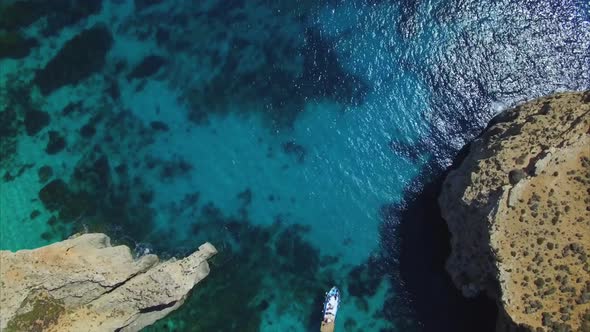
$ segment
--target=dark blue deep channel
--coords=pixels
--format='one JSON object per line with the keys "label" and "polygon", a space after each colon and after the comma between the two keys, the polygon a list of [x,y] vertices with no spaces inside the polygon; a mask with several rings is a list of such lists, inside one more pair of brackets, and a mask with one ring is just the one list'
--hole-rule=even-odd
{"label": "dark blue deep channel", "polygon": [[220,251],[211,262],[211,272],[179,310],[145,330],[150,331],[318,331],[324,292],[335,284],[343,291],[337,324],[337,331],[494,331],[495,305],[486,299],[463,300],[443,269],[450,239],[436,203],[439,182],[465,143],[475,137],[495,114],[511,105],[557,91],[590,89],[590,6],[587,1],[497,0],[347,0],[208,0],[204,1],[140,0],[9,0],[0,2],[0,249],[32,248],[59,241],[78,231],[105,231],[115,242],[130,245],[140,255],[151,251],[163,257],[186,255],[208,240]]}

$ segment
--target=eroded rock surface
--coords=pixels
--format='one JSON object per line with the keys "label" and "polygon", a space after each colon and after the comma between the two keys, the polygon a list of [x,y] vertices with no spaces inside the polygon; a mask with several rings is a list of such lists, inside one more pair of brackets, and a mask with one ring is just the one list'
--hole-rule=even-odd
{"label": "eroded rock surface", "polygon": [[531,330],[590,331],[590,201],[590,91],[573,93],[562,93],[532,101],[502,113],[492,121],[484,133],[469,146],[467,154],[459,167],[450,172],[444,183],[439,201],[442,213],[452,235],[452,253],[446,265],[455,283],[467,297],[485,291],[499,302],[502,314],[499,328],[509,330],[518,326]]}
{"label": "eroded rock surface", "polygon": [[138,259],[133,258],[128,246],[111,246],[109,238],[103,234],[85,234],[64,241],[33,250],[22,250],[15,253],[8,251],[0,251],[0,331],[137,331],[163,317],[181,305],[194,285],[208,275],[209,267],[206,260],[216,253],[216,249],[209,243],[201,245],[198,251],[183,259],[160,262],[156,255],[145,255]]}

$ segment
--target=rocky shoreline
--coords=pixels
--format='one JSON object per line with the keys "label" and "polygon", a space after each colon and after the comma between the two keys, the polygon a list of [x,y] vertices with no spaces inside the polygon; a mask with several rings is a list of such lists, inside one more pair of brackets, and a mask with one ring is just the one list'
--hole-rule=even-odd
{"label": "rocky shoreline", "polygon": [[157,256],[148,254],[135,259],[127,246],[112,246],[108,236],[96,233],[81,235],[34,250],[0,251],[0,331],[138,331],[162,318],[182,305],[193,287],[209,274],[208,259],[217,253],[216,249],[209,243],[202,244],[197,251],[183,259],[160,262]]}
{"label": "rocky shoreline", "polygon": [[451,235],[451,254],[447,262],[447,268],[455,284],[465,296],[471,297],[483,291],[497,301],[500,311],[497,330],[512,330],[518,327],[530,330],[590,331],[590,221],[590,109],[590,92],[561,93],[531,101],[502,113],[492,120],[488,127],[467,149],[467,153],[458,167],[450,171],[443,185],[439,200],[442,216],[447,222]]}

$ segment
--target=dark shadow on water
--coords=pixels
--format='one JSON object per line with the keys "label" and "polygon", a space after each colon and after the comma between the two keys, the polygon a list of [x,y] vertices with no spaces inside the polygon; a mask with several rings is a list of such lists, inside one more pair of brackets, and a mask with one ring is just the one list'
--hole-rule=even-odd
{"label": "dark shadow on water", "polygon": [[[384,309],[386,316],[404,331],[494,331],[497,312],[497,308],[494,302],[482,295],[474,299],[465,299],[453,284],[445,269],[445,262],[450,252],[450,236],[445,222],[441,217],[437,199],[440,192],[441,185],[448,172],[438,167],[434,168],[426,166],[415,180],[417,184],[407,187],[404,197],[403,203],[383,206],[382,210],[383,222],[381,231],[383,248],[387,251],[388,261],[400,275],[394,275],[394,285],[401,285],[395,291],[395,297],[389,297]],[[458,157],[456,163],[463,159]],[[465,153],[465,148],[460,155]]]}

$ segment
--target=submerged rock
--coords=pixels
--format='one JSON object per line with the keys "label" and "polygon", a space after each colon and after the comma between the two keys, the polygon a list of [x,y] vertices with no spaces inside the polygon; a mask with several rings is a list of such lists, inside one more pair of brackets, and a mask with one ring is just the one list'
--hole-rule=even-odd
{"label": "submerged rock", "polygon": [[22,124],[22,120],[20,119],[16,110],[12,106],[0,111],[0,165],[2,165],[9,160],[10,160],[16,151],[16,140],[18,136],[19,130]]}
{"label": "submerged rock", "polygon": [[72,84],[76,84],[101,69],[104,65],[107,52],[110,50],[113,40],[110,32],[104,25],[97,25],[89,29],[85,30],[67,42],[54,58],[50,60],[48,64],[36,73],[34,81],[39,87],[42,93],[46,95],[65,85]]}
{"label": "submerged rock", "polygon": [[51,155],[56,154],[63,150],[66,146],[66,141],[64,137],[59,132],[52,130],[48,132],[48,137],[49,137],[47,145],[45,150],[47,154]]}
{"label": "submerged rock", "polygon": [[48,181],[53,175],[53,170],[50,166],[44,165],[38,169],[38,172],[39,182],[44,183]]}
{"label": "submerged rock", "polygon": [[39,19],[43,14],[40,8],[43,7],[40,3],[35,3],[32,1],[17,1],[10,4],[0,4],[0,29],[13,30],[27,26]]}
{"label": "submerged rock", "polygon": [[32,136],[38,133],[50,123],[50,117],[48,113],[43,111],[31,110],[25,113],[24,123],[26,131],[29,136]]}
{"label": "submerged rock", "polygon": [[165,57],[155,55],[151,55],[144,58],[132,71],[127,77],[129,80],[136,79],[144,78],[152,75],[158,72],[163,65],[165,65],[166,61]]}
{"label": "submerged rock", "polygon": [[208,259],[216,253],[216,249],[209,243],[202,244],[197,251],[183,259],[160,262],[156,255],[147,255],[135,260],[127,246],[111,246],[110,240],[105,234],[85,234],[61,242],[33,250],[23,250],[16,252],[0,251],[1,262],[0,327],[1,331],[137,331],[165,316],[182,305],[191,289],[209,273]]}
{"label": "submerged rock", "polygon": [[140,11],[152,6],[159,4],[163,2],[163,0],[134,0],[134,4],[137,11]]}
{"label": "submerged rock", "polygon": [[88,123],[81,127],[80,132],[81,136],[85,138],[89,138],[95,135],[96,133],[96,128],[90,123]]}
{"label": "submerged rock", "polygon": [[33,38],[27,38],[23,36],[19,33],[13,31],[9,32],[0,32],[0,58],[10,58],[19,59],[28,56],[31,50],[32,49],[38,46],[38,41]]}
{"label": "submerged rock", "polygon": [[47,23],[43,32],[47,35],[56,33],[64,26],[75,24],[91,15],[96,14],[102,9],[102,0],[96,0],[77,1],[65,0],[42,1],[34,0],[20,0],[18,1],[3,1],[0,5],[0,29],[11,30],[15,30],[26,27],[43,17],[45,17]]}
{"label": "submerged rock", "polygon": [[291,155],[293,155],[296,159],[298,163],[303,163],[305,159],[306,151],[305,147],[293,141],[288,141],[282,144],[282,149],[284,153]]}
{"label": "submerged rock", "polygon": [[66,184],[63,180],[59,179],[55,179],[43,187],[39,192],[39,198],[47,209],[50,211],[54,211],[60,208],[67,203],[71,194]]}
{"label": "submerged rock", "polygon": [[456,285],[468,297],[484,291],[496,300],[502,313],[497,326],[498,330],[511,330],[517,327],[527,330],[583,330],[590,327],[590,184],[590,92],[562,93],[532,101],[503,113],[494,119],[484,133],[468,146],[468,152],[458,168],[450,171],[443,185],[439,201],[442,213],[452,235],[451,241],[452,251],[447,263],[447,269]]}
{"label": "submerged rock", "polygon": [[151,128],[157,131],[169,131],[169,126],[165,123],[161,121],[151,121],[150,124]]}

